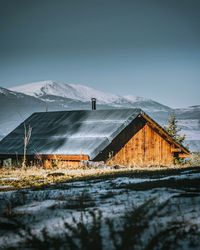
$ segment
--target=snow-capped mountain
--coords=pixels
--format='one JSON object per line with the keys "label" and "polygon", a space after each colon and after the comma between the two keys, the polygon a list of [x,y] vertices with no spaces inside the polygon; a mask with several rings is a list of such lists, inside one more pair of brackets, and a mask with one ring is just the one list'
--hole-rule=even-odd
{"label": "snow-capped mountain", "polygon": [[48,81],[42,81],[40,82],[32,83],[18,86],[11,88],[11,90],[24,93],[28,95],[34,96],[37,97],[42,98],[47,95],[59,96],[61,97],[68,98],[85,102],[90,101],[91,97],[97,98],[99,103],[101,104],[105,104],[110,103],[130,101],[130,102],[135,101],[142,101],[146,99],[144,98],[135,98],[135,99],[131,97],[124,97],[112,94],[109,94],[83,85],[77,84],[70,84],[62,82]]}
{"label": "snow-capped mountain", "polygon": [[58,96],[66,98],[68,98],[85,102],[89,101],[92,97],[97,98],[100,103],[108,103],[115,102],[118,98],[117,96],[110,94],[105,93],[82,85],[66,84],[68,83],[49,81],[42,81],[40,82],[27,84],[11,88],[11,90],[24,93],[28,95],[34,96],[42,99],[44,97],[47,95],[50,96]]}
{"label": "snow-capped mountain", "polygon": [[190,107],[183,109],[176,109],[174,110],[169,107],[154,101],[154,100],[141,97],[130,96],[121,96],[107,93],[82,85],[68,84],[68,83],[53,81],[44,81],[17,86],[9,89],[0,88],[0,140],[7,134],[34,112],[63,110],[82,109],[91,109],[91,98],[94,97],[97,99],[97,109],[120,108],[141,108],[160,124],[165,126],[169,113],[174,112],[179,120],[179,124],[182,129],[182,133],[186,134],[187,142],[185,143],[190,145],[190,149],[194,151],[200,151],[200,105]]}
{"label": "snow-capped mountain", "polygon": [[171,109],[166,106],[149,99],[141,97],[129,96],[122,96],[111,94],[94,89],[83,85],[77,84],[70,84],[62,82],[52,81],[43,81],[39,82],[33,83],[17,86],[12,88],[10,90],[19,92],[36,97],[42,100],[49,102],[54,102],[54,96],[57,102],[57,97],[68,98],[77,101],[86,102],[90,102],[91,98],[96,98],[98,104],[103,105],[108,105],[114,107],[134,107],[140,107],[147,111],[148,110],[153,111],[168,111]]}

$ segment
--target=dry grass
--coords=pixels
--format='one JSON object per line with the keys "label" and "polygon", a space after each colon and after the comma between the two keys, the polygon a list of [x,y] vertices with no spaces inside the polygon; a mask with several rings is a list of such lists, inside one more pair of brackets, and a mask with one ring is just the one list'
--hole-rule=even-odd
{"label": "dry grass", "polygon": [[136,167],[129,167],[127,168],[118,166],[98,168],[91,168],[87,167],[77,168],[76,169],[63,167],[49,169],[45,169],[41,167],[34,166],[21,168],[17,167],[4,167],[0,168],[0,191],[16,189],[30,187],[34,188],[46,186],[55,183],[70,181],[83,180],[93,179],[98,178],[111,178],[121,176],[132,176],[149,175],[156,173],[157,174],[167,174],[174,173],[181,170],[189,167],[188,165],[178,166],[174,166],[168,167],[158,166]]}

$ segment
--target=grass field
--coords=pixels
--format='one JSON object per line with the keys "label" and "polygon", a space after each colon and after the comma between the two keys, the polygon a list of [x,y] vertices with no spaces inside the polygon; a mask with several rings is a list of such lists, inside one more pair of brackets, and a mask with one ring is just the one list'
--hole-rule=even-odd
{"label": "grass field", "polygon": [[44,169],[45,168],[35,166],[22,168],[18,167],[4,167],[0,168],[0,191],[5,190],[12,190],[22,188],[33,187],[37,188],[48,185],[61,182],[68,182],[80,180],[84,180],[96,178],[106,178],[129,175],[134,176],[142,175],[142,176],[150,174],[150,175],[154,172],[160,174],[170,174],[177,173],[183,169],[189,169],[194,168],[187,165],[177,166],[179,165],[174,165],[170,167],[164,167],[152,166],[140,168],[135,167],[133,168],[127,168],[120,166],[115,166],[111,167],[109,166],[105,166],[97,168],[93,168],[85,167],[73,169],[64,168],[60,168]]}

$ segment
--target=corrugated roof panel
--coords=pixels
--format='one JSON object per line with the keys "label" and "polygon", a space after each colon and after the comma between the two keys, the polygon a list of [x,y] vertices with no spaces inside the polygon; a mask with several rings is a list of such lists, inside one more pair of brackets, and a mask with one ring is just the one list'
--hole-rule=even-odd
{"label": "corrugated roof panel", "polygon": [[[25,122],[26,126],[31,126],[32,130],[31,139],[28,148],[27,154],[64,154],[68,155],[73,154],[86,154],[92,159],[96,157],[128,124],[140,114],[141,110],[139,109],[116,109],[114,110],[105,110],[69,111],[47,112],[35,113],[28,118]],[[24,123],[22,123],[0,142],[0,154],[23,154]]]}

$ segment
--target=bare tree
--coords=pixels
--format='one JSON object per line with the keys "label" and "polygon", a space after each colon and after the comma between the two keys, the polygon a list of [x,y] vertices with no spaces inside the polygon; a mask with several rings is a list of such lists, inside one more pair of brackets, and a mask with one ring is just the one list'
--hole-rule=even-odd
{"label": "bare tree", "polygon": [[24,125],[24,143],[23,158],[22,167],[26,167],[26,157],[27,147],[29,143],[31,137],[32,129],[30,125],[28,126],[28,130],[27,128],[25,122]]}

